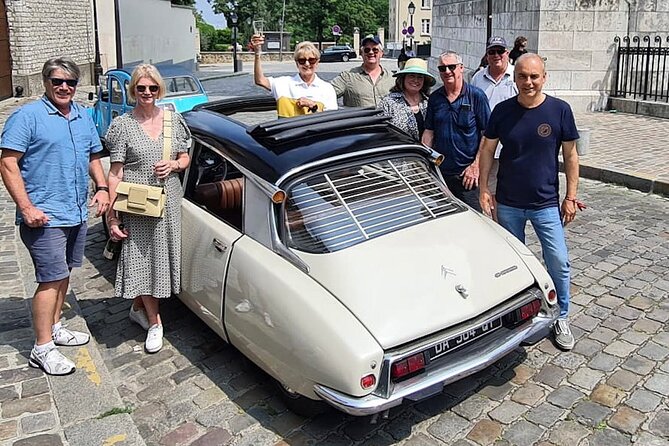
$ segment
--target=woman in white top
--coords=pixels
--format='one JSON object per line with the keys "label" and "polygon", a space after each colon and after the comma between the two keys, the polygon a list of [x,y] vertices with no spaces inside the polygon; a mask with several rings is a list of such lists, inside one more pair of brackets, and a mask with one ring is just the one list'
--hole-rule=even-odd
{"label": "woman in white top", "polygon": [[261,48],[264,42],[264,37],[256,34],[252,38],[251,42],[255,52],[254,65],[254,78],[255,84],[267,89],[277,101],[277,108],[279,117],[288,117],[328,110],[334,110],[338,108],[335,90],[328,82],[322,80],[315,74],[320,58],[320,52],[313,43],[306,41],[297,45],[294,52],[294,58],[299,72],[293,76],[267,77],[263,74],[261,66]]}

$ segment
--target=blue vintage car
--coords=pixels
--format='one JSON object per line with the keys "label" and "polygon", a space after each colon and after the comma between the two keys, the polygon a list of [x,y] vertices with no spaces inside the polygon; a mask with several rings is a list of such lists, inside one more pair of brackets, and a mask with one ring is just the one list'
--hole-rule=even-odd
{"label": "blue vintage car", "polygon": [[[127,68],[111,69],[100,78],[97,91],[98,98],[92,110],[92,115],[99,134],[102,139],[114,117],[124,114],[135,106],[128,94],[128,86],[130,82],[132,68]],[[156,104],[167,107],[174,111],[181,113],[192,110],[196,105],[208,102],[208,97],[201,83],[190,71],[175,65],[157,67],[166,84],[166,96]]]}

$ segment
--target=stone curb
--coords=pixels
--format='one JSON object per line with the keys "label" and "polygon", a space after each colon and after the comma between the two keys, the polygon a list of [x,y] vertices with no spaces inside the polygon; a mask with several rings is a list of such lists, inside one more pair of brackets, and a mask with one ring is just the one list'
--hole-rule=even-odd
{"label": "stone curb", "polygon": [[[657,180],[639,172],[622,172],[611,169],[592,166],[585,164],[580,164],[579,169],[579,177],[594,180],[601,182],[619,185],[646,193],[652,193],[669,197],[669,182],[661,180]],[[560,171],[564,173],[564,166],[562,161],[560,161]]]}
{"label": "stone curb", "polygon": [[[96,340],[91,334],[74,292],[70,290],[67,296],[63,313],[65,325],[69,328],[87,333],[92,336],[89,343],[80,347],[60,347],[61,352],[76,363],[77,370],[73,374],[66,376],[51,376],[44,374],[48,381],[63,435],[70,446],[89,446],[93,444],[129,444],[143,446],[145,443],[132,419],[127,413],[123,413],[126,407],[103,360]],[[29,273],[32,269],[32,263],[26,249],[21,244],[17,250],[17,256],[26,290],[26,296],[33,296],[36,288],[33,277]],[[121,412],[100,417],[110,411]],[[26,441],[30,441],[30,437],[23,437]]]}

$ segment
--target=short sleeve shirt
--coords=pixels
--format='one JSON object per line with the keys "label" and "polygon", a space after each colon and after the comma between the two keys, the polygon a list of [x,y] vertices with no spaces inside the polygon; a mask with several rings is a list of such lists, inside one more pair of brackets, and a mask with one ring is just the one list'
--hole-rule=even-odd
{"label": "short sleeve shirt", "polygon": [[500,204],[523,209],[540,209],[558,205],[558,155],[562,142],[575,140],[579,137],[571,108],[565,101],[547,95],[543,103],[537,107],[529,109],[522,106],[515,97],[502,102],[495,107],[484,134],[487,138],[500,140],[504,147],[500,156],[496,199]]}
{"label": "short sleeve shirt", "polygon": [[378,107],[380,100],[390,93],[390,89],[394,86],[396,80],[390,72],[381,67],[382,71],[375,84],[371,78],[361,65],[343,72],[338,75],[331,83],[338,97],[343,96],[343,105],[349,107]]}
{"label": "short sleeve shirt", "polygon": [[334,88],[328,83],[315,76],[313,82],[309,85],[297,74],[293,76],[268,77],[271,89],[271,93],[275,99],[285,97],[293,99],[298,99],[304,97],[322,103],[325,110],[336,110],[338,107],[336,94]]}
{"label": "short sleeve shirt", "polygon": [[464,83],[461,93],[453,103],[449,102],[444,88],[440,88],[431,94],[429,98],[425,124],[425,128],[434,131],[433,149],[443,154],[445,158],[440,168],[444,175],[459,175],[470,165],[474,162],[479,146],[482,132],[486,127],[490,114],[490,109],[484,92],[478,88]]}
{"label": "short sleeve shirt", "polygon": [[493,110],[497,104],[518,94],[518,90],[514,80],[514,69],[512,64],[507,64],[507,70],[499,81],[495,81],[489,72],[489,66],[483,69],[474,74],[471,84],[483,90],[488,99],[491,110]]}
{"label": "short sleeve shirt", "polygon": [[[88,215],[88,196],[90,155],[101,151],[102,147],[93,121],[86,108],[73,102],[68,117],[63,116],[45,95],[41,99],[23,106],[10,115],[5,124],[0,142],[0,147],[22,153],[19,163],[19,167],[26,191],[32,203],[49,217],[48,227],[68,227],[75,226],[87,221]],[[22,223],[22,217],[17,208],[16,224]]]}

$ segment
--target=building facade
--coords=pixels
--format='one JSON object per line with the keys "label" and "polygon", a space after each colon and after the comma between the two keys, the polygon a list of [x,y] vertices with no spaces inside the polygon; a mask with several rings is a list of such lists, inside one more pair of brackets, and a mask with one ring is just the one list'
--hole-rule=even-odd
{"label": "building facade", "polygon": [[[412,44],[423,44],[431,42],[432,28],[432,0],[391,0],[389,3],[389,30],[388,41],[397,43],[402,42],[406,46]],[[411,26],[415,27],[413,37],[402,33],[403,29],[407,29]],[[409,13],[409,7],[412,3],[414,11],[413,15]]]}
{"label": "building facade", "polygon": [[[41,78],[41,70],[44,63],[49,58],[62,55],[71,57],[80,67],[82,72],[82,82],[90,84],[94,57],[93,20],[90,0],[0,0],[0,6],[4,11],[0,15],[0,22],[2,14],[6,15],[10,61],[9,65],[2,63],[3,71],[11,67],[11,81],[10,92],[19,85],[27,95],[38,94],[44,90]],[[6,88],[2,90],[7,98]],[[2,43],[2,35],[0,35],[0,46]]]}
{"label": "building facade", "polygon": [[447,50],[453,50],[462,54],[465,65],[469,71],[476,69],[484,53],[487,31],[488,6],[491,6],[492,26],[490,31],[492,35],[503,36],[511,46],[516,36],[522,35],[528,38],[528,50],[537,53],[546,59],[548,78],[545,89],[549,93],[567,100],[577,110],[600,110],[606,107],[616,68],[616,48],[613,38],[628,35],[665,35],[669,26],[669,2],[650,0],[525,0],[521,1],[453,0],[433,0],[432,69],[435,63],[434,57]]}
{"label": "building facade", "polygon": [[[12,96],[17,87],[22,87],[24,95],[34,95],[43,92],[41,69],[47,59],[58,56],[68,56],[78,64],[82,73],[81,84],[91,84],[94,77],[95,49],[95,20],[92,0],[0,0],[0,99]],[[196,68],[199,47],[194,15],[191,7],[172,5],[170,0],[94,0],[96,5],[100,61],[103,70],[116,67],[121,61],[125,67],[144,62],[157,64],[164,63],[177,63],[191,70]],[[117,29],[122,37],[117,40]]]}

